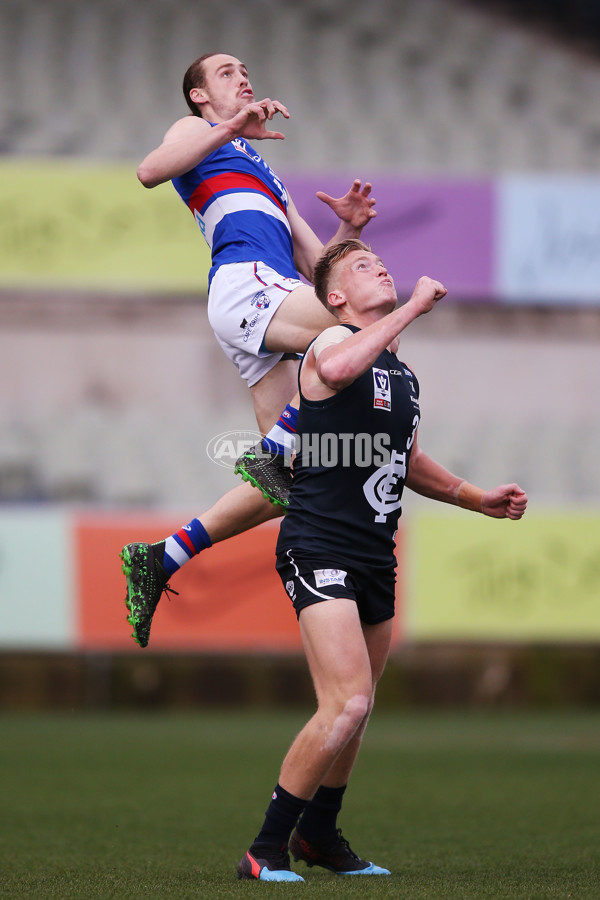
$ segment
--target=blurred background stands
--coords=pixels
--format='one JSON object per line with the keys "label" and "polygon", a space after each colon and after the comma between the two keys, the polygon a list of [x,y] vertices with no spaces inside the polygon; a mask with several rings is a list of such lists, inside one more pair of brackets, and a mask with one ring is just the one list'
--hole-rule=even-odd
{"label": "blurred background stands", "polygon": [[[195,0],[55,0],[0,0],[0,153],[15,158],[51,157],[138,161],[156,144],[176,117],[186,112],[180,88],[183,70],[197,55],[212,49],[232,52],[248,63],[256,94],[280,97],[291,109],[285,144],[269,143],[268,160],[287,171],[346,171],[375,178],[378,172],[471,176],[512,172],[595,173],[600,169],[600,73],[598,2],[470,2],[451,0],[374,0],[367,4],[340,0],[242,0],[224,5]],[[1,395],[0,500],[84,501],[103,504],[206,505],[235,482],[230,472],[208,464],[203,449],[212,435],[230,428],[254,428],[248,396],[216,346],[197,298],[169,298],[178,323],[147,298],[121,298],[134,312],[133,326],[125,334],[115,298],[80,303],[79,324],[57,337],[55,326],[41,327],[35,309],[7,290],[0,301],[0,336],[6,391]],[[422,442],[451,467],[487,484],[503,476],[509,461],[510,477],[521,480],[537,500],[600,503],[600,429],[591,401],[600,330],[595,310],[548,313],[543,325],[561,364],[572,373],[572,392],[579,402],[554,410],[539,366],[554,370],[549,354],[541,361],[535,329],[525,328],[526,340],[514,343],[531,314],[500,308],[491,315],[466,307],[453,313],[436,310],[437,322],[414,329],[411,362],[425,379]],[[497,418],[482,411],[496,409],[500,395],[478,395],[479,347],[498,339],[504,359],[518,361],[523,393],[534,397],[537,410],[523,409],[516,398],[509,415]],[[459,362],[472,389],[459,414],[428,409],[443,377]],[[62,321],[64,298],[41,291],[46,320]],[[448,327],[456,340],[462,328],[470,331],[459,350],[448,348]],[[76,291],[66,301],[79,306]]]}
{"label": "blurred background stands", "polygon": [[[3,0],[0,10],[0,153],[70,155],[107,159],[143,157],[178,115],[187,112],[179,88],[185,66],[200,53],[219,48],[240,55],[248,63],[257,96],[278,95],[291,109],[285,148],[273,147],[273,159],[303,170],[344,165],[426,172],[472,173],[505,170],[598,171],[600,138],[600,64],[598,56],[598,3],[570,4],[573,24],[579,7],[588,38],[584,45],[575,28],[551,28],[552,14],[562,23],[566,12],[563,4],[468,3],[444,0],[373,0],[368,4],[338,0],[250,0],[225,4],[180,0],[101,0],[54,0],[50,3]],[[535,7],[551,21],[543,28],[523,11]]]}

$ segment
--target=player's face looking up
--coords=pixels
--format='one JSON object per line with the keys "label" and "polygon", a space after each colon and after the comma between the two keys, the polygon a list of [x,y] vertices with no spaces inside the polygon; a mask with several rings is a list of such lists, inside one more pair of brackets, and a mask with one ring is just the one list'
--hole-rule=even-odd
{"label": "player's face looking up", "polygon": [[202,87],[194,88],[190,91],[190,96],[194,103],[199,104],[204,118],[210,119],[219,118],[224,120],[231,117],[249,103],[254,102],[254,95],[246,67],[241,61],[234,57],[224,54],[216,54],[203,61],[202,68],[204,83]]}
{"label": "player's face looking up", "polygon": [[332,305],[340,305],[336,297],[341,297],[354,309],[362,311],[371,308],[389,307],[389,312],[396,307],[397,295],[393,280],[379,256],[367,251],[358,250],[350,253],[336,265],[331,278],[329,299]]}

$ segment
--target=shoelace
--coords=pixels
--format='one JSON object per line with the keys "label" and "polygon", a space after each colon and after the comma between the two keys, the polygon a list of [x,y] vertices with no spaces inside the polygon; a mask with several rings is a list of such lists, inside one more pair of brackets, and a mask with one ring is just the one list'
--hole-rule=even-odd
{"label": "shoelace", "polygon": [[172,588],[169,584],[165,584],[162,590],[166,594],[169,601],[170,603],[171,598],[171,594],[178,596],[179,596],[179,592]]}
{"label": "shoelace", "polygon": [[349,842],[343,835],[341,829],[337,829],[337,837],[338,841],[342,844],[351,856],[356,859],[361,859],[352,849],[349,844]]}

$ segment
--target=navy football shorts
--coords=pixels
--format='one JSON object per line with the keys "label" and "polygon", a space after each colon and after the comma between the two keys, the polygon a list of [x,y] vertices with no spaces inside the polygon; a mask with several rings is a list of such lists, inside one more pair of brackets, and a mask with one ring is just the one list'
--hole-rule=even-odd
{"label": "navy football shorts", "polygon": [[393,617],[395,612],[395,568],[393,564],[383,567],[369,566],[354,562],[351,567],[347,563],[334,560],[302,555],[291,549],[277,556],[276,567],[285,589],[293,604],[297,617],[305,607],[334,598],[348,598],[356,602],[361,622],[368,624],[376,624]]}

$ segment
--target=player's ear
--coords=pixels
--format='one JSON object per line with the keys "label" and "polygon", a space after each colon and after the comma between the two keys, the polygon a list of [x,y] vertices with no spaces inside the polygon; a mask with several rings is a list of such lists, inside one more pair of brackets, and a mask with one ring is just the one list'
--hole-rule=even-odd
{"label": "player's ear", "polygon": [[327,296],[327,302],[331,307],[335,307],[339,306],[343,303],[345,299],[342,291],[334,289],[329,292]]}
{"label": "player's ear", "polygon": [[189,96],[192,102],[198,105],[201,105],[208,102],[208,98],[204,89],[195,87],[190,90]]}

